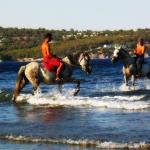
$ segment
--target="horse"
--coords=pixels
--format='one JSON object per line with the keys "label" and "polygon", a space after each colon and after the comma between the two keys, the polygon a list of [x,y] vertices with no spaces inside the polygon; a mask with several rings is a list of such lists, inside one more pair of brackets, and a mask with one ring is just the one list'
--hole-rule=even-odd
{"label": "horse", "polygon": [[149,79],[150,79],[150,64],[148,62],[144,62],[144,64],[142,64],[141,75],[142,76],[137,76],[137,68],[135,60],[135,57],[132,57],[124,48],[120,47],[115,47],[115,49],[113,53],[112,59],[111,60],[113,64],[117,62],[119,60],[123,63],[123,67],[122,70],[124,77],[124,81],[127,88],[128,84],[128,81],[131,77],[131,84],[133,88],[134,90],[135,88],[135,80],[139,78],[146,77]]}
{"label": "horse", "polygon": [[63,83],[75,83],[77,84],[76,89],[75,93],[74,91],[74,96],[77,95],[80,90],[80,80],[73,79],[71,76],[72,76],[73,70],[77,67],[89,74],[92,72],[92,69],[90,65],[90,57],[88,53],[86,52],[80,52],[82,53],[71,54],[67,56],[62,59],[63,63],[63,68],[60,74],[61,81],[55,81],[55,73],[47,70],[45,68],[42,64],[43,63],[35,62],[31,62],[26,65],[20,67],[17,76],[15,88],[12,98],[13,102],[16,102],[16,100],[24,86],[28,84],[29,82],[32,86],[33,92],[34,94],[37,90],[41,82],[42,82],[48,85],[49,84],[58,84],[59,86],[59,90],[61,93],[61,87]]}

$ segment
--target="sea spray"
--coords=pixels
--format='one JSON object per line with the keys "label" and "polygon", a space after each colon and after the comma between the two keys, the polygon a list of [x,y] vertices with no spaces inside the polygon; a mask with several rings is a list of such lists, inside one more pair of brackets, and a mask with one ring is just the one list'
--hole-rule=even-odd
{"label": "sea spray", "polygon": [[24,95],[20,95],[19,99],[22,100],[26,100],[26,102],[32,105],[42,106],[51,107],[86,107],[105,108],[113,108],[120,109],[135,110],[146,109],[150,108],[150,101],[143,101],[143,99],[145,96],[146,95],[135,96],[137,95],[130,96],[126,96],[122,95],[118,96],[109,96],[93,97],[89,97],[77,96],[75,97],[70,94],[71,93],[72,93],[72,90],[69,92],[69,89],[68,92],[69,94],[62,94],[56,91],[55,91],[48,93],[39,93],[35,95],[28,94]]}

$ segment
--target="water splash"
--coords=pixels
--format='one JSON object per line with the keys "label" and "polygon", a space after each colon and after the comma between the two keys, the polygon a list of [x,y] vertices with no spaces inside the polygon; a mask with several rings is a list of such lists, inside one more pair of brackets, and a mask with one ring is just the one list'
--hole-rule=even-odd
{"label": "water splash", "polygon": [[73,90],[68,91],[67,89],[68,93],[62,94],[58,93],[55,89],[55,91],[51,91],[50,93],[37,93],[36,95],[26,94],[28,95],[23,95],[23,94],[18,97],[19,101],[26,100],[26,102],[32,105],[42,106],[47,107],[86,107],[105,108],[111,108],[133,110],[146,109],[150,108],[150,101],[143,101],[145,95],[131,96],[109,96],[93,97],[89,97],[77,96],[75,97],[71,95],[71,94]]}

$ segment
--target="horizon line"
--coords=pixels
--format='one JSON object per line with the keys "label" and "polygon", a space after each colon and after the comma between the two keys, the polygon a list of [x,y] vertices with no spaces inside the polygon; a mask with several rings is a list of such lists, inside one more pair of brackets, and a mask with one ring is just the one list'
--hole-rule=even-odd
{"label": "horizon line", "polygon": [[21,27],[15,26],[0,26],[0,27],[5,28],[11,28],[26,29],[34,29],[32,30],[36,29],[35,30],[41,29],[50,30],[61,30],[59,31],[64,30],[68,31],[72,30],[72,29],[76,31],[76,30],[79,31],[89,31],[87,30],[94,31],[100,31],[98,32],[103,31],[108,31],[106,30],[113,31],[117,31],[122,30],[126,31],[130,30],[137,31],[139,29],[150,29],[150,27],[144,27],[130,28],[113,28],[115,29],[111,28],[101,29],[100,30],[96,29],[82,29],[68,28],[70,29],[66,28],[54,28],[40,27],[29,27],[25,26],[27,27],[23,27],[19,26]]}

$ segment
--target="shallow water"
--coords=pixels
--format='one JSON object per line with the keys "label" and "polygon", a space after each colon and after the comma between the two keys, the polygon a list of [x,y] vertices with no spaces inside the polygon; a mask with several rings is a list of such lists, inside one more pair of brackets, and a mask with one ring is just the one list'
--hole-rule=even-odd
{"label": "shallow water", "polygon": [[18,98],[19,104],[15,105],[11,102],[12,93],[15,83],[16,76],[19,66],[24,65],[23,63],[10,62],[0,63],[0,129],[0,149],[46,149],[79,150],[84,149],[91,150],[96,149],[120,148],[118,149],[129,148],[149,147],[150,141],[150,81],[146,79],[143,79],[136,82],[136,90],[129,89],[125,88],[121,71],[121,64],[117,64],[113,66],[109,60],[92,60],[93,72],[90,76],[79,70],[75,70],[74,77],[82,80],[80,93],[75,98],[73,95],[75,85],[69,84],[64,85],[62,94],[59,93],[56,85],[41,85],[39,92],[34,96],[30,94],[31,90],[31,86],[26,86],[22,93]]}

